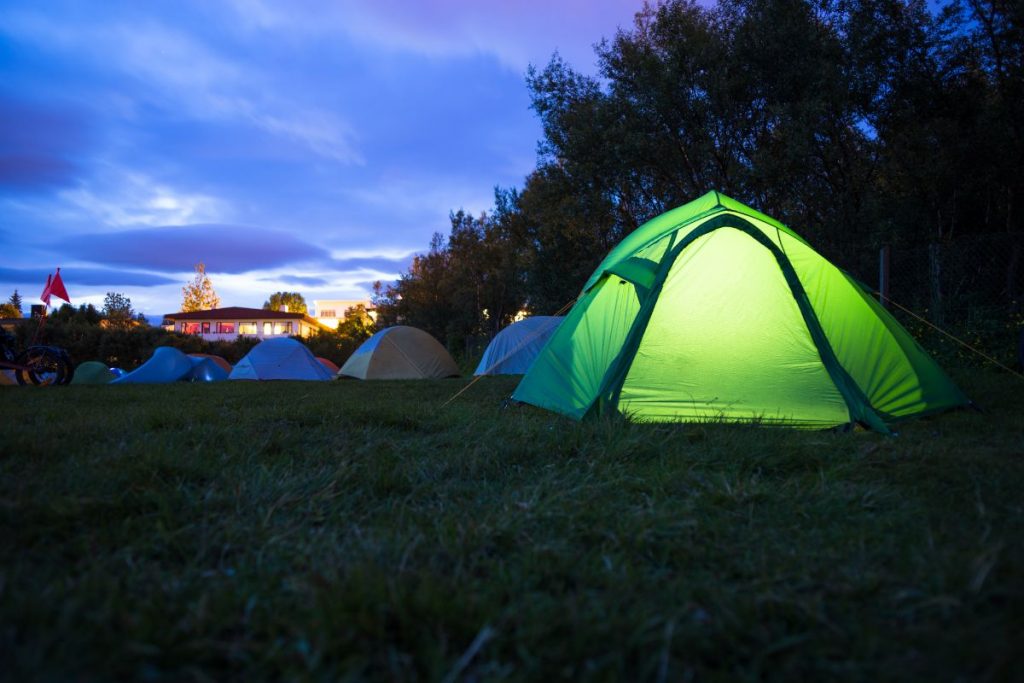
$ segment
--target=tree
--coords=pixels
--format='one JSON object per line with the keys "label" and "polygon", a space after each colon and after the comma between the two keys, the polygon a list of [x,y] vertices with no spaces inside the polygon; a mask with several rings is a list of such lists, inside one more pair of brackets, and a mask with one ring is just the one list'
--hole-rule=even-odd
{"label": "tree", "polygon": [[18,310],[18,317],[22,316],[23,299],[16,288],[9,299],[9,304]]}
{"label": "tree", "polygon": [[102,310],[107,326],[116,329],[128,329],[137,324],[132,307],[130,299],[122,294],[114,292],[107,292]]}
{"label": "tree", "polygon": [[363,304],[357,304],[358,305],[346,309],[344,315],[344,320],[338,323],[337,332],[340,336],[349,338],[361,342],[373,334],[374,322]]}
{"label": "tree", "polygon": [[195,275],[192,281],[182,288],[183,298],[181,312],[190,312],[215,309],[220,305],[220,299],[215,292],[209,277],[207,276],[204,263],[200,262],[195,267]]}
{"label": "tree", "polygon": [[0,303],[0,318],[21,318],[22,316],[21,310],[10,303]]}
{"label": "tree", "polygon": [[72,304],[64,303],[61,307],[54,311],[49,317],[50,321],[76,325],[86,327],[97,326],[103,321],[103,314],[92,304],[84,304],[76,308]]}
{"label": "tree", "polygon": [[473,216],[461,210],[450,214],[451,230],[448,239],[435,232],[428,253],[415,256],[409,269],[395,284],[384,287],[375,284],[373,301],[378,313],[378,327],[384,327],[399,322],[424,329],[453,348],[459,348],[469,338],[493,335],[510,322],[525,303],[524,277],[517,225],[510,218],[507,195],[498,191],[496,199],[499,209],[492,215]]}
{"label": "tree", "polygon": [[287,306],[288,312],[296,312],[305,314],[308,312],[307,305],[302,295],[297,292],[281,292],[273,293],[263,305],[263,309],[276,311],[281,310],[282,306]]}

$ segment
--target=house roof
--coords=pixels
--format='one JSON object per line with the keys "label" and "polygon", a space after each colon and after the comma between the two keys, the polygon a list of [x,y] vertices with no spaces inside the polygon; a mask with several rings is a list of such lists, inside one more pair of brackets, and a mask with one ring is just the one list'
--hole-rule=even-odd
{"label": "house roof", "polygon": [[329,329],[304,313],[278,311],[255,308],[237,307],[226,307],[222,308],[199,311],[173,313],[164,315],[164,320],[179,321],[202,320],[230,320],[241,321],[264,320],[299,320],[304,321],[310,325],[318,328]]}

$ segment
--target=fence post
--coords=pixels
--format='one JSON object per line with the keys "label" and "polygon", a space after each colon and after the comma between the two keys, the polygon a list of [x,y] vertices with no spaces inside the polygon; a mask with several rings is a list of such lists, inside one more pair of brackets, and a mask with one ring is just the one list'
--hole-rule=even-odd
{"label": "fence post", "polygon": [[884,245],[880,248],[879,257],[879,301],[882,306],[888,308],[890,292],[890,245]]}
{"label": "fence post", "polygon": [[933,324],[938,325],[943,325],[943,320],[942,310],[943,306],[941,288],[941,259],[940,244],[936,243],[931,243],[928,248],[929,254],[929,266],[932,320]]}

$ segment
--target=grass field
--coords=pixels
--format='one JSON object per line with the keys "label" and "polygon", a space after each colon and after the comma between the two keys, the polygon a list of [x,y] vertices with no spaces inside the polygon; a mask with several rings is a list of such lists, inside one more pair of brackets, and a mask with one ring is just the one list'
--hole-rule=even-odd
{"label": "grass field", "polygon": [[1007,374],[971,372],[956,378],[987,412],[957,412],[905,424],[899,437],[716,425],[649,426],[605,421],[577,424],[528,407],[501,407],[515,380],[488,377],[446,408],[440,405],[467,381],[288,383],[0,389],[0,677],[9,680],[580,680],[1003,680],[1024,677],[1024,382]]}

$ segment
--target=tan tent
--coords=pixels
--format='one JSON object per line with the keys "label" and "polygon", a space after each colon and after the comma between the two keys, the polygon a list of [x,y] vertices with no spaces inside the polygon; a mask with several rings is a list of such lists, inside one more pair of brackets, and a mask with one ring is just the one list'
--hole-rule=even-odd
{"label": "tan tent", "polygon": [[419,329],[406,326],[393,326],[376,333],[362,344],[341,368],[338,375],[366,379],[424,379],[456,376],[460,374],[457,365],[445,348],[431,335]]}

